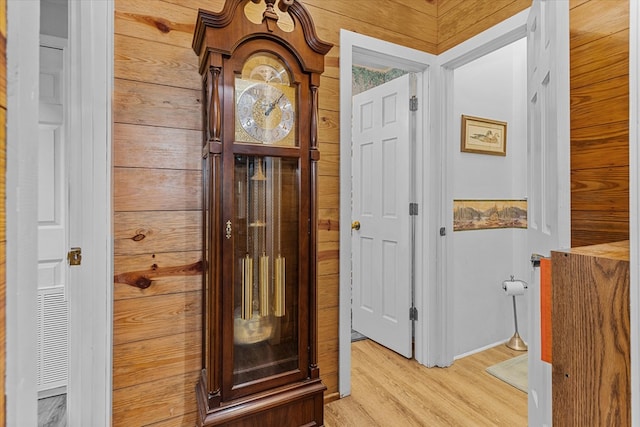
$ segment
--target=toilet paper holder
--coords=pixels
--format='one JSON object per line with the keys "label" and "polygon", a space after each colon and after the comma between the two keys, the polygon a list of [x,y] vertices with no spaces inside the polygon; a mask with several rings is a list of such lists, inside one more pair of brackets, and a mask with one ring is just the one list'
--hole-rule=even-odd
{"label": "toilet paper holder", "polygon": [[528,289],[528,285],[525,281],[519,280],[514,279],[514,275],[510,275],[510,280],[506,280],[502,282],[502,287],[505,292],[509,295],[520,295],[524,293],[524,290]]}
{"label": "toilet paper holder", "polygon": [[506,346],[517,351],[527,351],[527,346],[520,336],[519,336],[517,319],[516,300],[516,295],[522,295],[528,287],[527,283],[521,280],[515,280],[512,274],[510,280],[503,281],[502,288],[507,294],[512,296],[515,330],[514,335],[507,341]]}

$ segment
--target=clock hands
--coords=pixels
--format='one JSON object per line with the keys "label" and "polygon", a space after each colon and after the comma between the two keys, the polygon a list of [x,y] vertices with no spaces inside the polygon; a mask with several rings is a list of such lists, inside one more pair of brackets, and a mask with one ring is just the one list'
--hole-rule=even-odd
{"label": "clock hands", "polygon": [[284,140],[295,127],[295,108],[291,103],[285,91],[265,83],[256,83],[245,88],[236,101],[236,112],[238,123],[250,138],[269,144]]}
{"label": "clock hands", "polygon": [[265,111],[265,116],[269,116],[272,111],[275,107],[276,104],[281,100],[284,95],[284,93],[281,93],[281,94],[275,101],[271,102]]}

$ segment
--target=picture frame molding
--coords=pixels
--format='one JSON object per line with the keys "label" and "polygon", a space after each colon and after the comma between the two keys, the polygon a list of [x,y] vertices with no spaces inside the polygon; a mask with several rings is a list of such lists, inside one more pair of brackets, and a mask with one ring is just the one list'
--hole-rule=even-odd
{"label": "picture frame molding", "polygon": [[[507,122],[484,118],[466,115],[461,115],[461,152],[480,154],[484,154],[500,156],[506,156],[507,132]],[[501,133],[501,140],[499,139],[495,149],[488,145],[483,147],[482,143],[476,143],[471,139],[473,138],[468,131],[470,125],[474,125],[477,127],[486,127],[487,131],[491,131],[493,129],[499,129]]]}

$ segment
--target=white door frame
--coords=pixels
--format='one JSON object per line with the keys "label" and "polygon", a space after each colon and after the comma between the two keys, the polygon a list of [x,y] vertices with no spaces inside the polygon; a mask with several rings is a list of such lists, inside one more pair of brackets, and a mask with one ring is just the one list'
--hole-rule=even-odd
{"label": "white door frame", "polygon": [[70,427],[85,425],[110,426],[112,411],[112,379],[113,271],[111,183],[111,145],[112,125],[111,104],[113,88],[114,46],[114,3],[110,1],[69,1],[69,45],[71,57],[70,78],[79,84],[72,86],[78,90],[70,94],[71,121],[69,130],[78,160],[72,163],[81,164],[81,170],[71,171],[71,178],[81,183],[82,211],[80,232],[74,235],[71,227],[70,245],[83,248],[83,265],[76,273],[69,291],[70,353],[69,387],[73,392],[68,400],[68,414]]}
{"label": "white door frame", "polygon": [[629,93],[630,105],[629,128],[630,202],[630,315],[631,381],[631,420],[633,426],[640,426],[640,359],[638,351],[640,347],[640,293],[639,287],[640,281],[640,227],[638,223],[640,216],[640,186],[638,182],[640,178],[640,150],[637,146],[640,142],[640,122],[639,118],[640,110],[640,52],[640,5],[635,1],[630,1],[630,24]]}
{"label": "white door frame", "polygon": [[[386,63],[412,72],[421,73],[423,93],[419,95],[420,100],[419,117],[422,122],[423,133],[417,137],[416,155],[418,159],[428,159],[430,165],[417,171],[416,193],[417,201],[421,207],[416,226],[416,258],[426,262],[416,264],[415,279],[416,285],[415,304],[419,312],[424,314],[422,302],[435,281],[429,279],[435,266],[435,252],[429,243],[430,239],[424,239],[424,225],[432,221],[432,215],[426,207],[433,193],[430,186],[433,166],[437,164],[436,157],[426,147],[432,138],[428,134],[430,130],[428,114],[435,96],[429,96],[430,87],[433,89],[435,56],[422,52],[345,30],[340,31],[340,213],[340,245],[339,374],[339,391],[341,398],[351,393],[351,209],[351,140],[352,96],[352,66],[359,63],[359,58],[366,58],[380,64]],[[424,330],[430,322],[420,317],[415,326],[415,359],[421,362],[428,357],[428,344],[423,340]],[[425,281],[424,287],[419,285]]]}
{"label": "white door frame", "polygon": [[7,2],[7,148],[6,175],[6,320],[6,422],[7,426],[37,426],[37,380],[36,376],[37,334],[36,313],[37,285],[37,164],[32,153],[37,153],[39,97],[38,85],[39,79],[39,26],[33,23],[39,21],[39,2],[26,2],[14,0]]}
{"label": "white door frame", "polygon": [[[447,234],[452,233],[453,215],[453,180],[451,176],[453,169],[453,150],[459,149],[456,144],[445,143],[453,140],[459,125],[459,117],[454,117],[454,73],[455,69],[525,37],[527,33],[526,28],[529,8],[515,15],[445,52],[438,56],[440,66],[441,104],[438,110],[442,116],[438,121],[441,125],[440,147],[442,155],[442,197],[439,204],[441,217]],[[435,363],[439,366],[450,366],[454,359],[454,346],[453,313],[454,301],[449,282],[453,276],[452,252],[453,248],[447,244],[447,237],[438,240],[438,254],[442,255],[438,268],[437,300],[432,302],[432,308],[438,311],[440,330],[434,334],[442,339],[438,343],[440,350]]]}
{"label": "white door frame", "polygon": [[[71,271],[69,279],[70,322],[69,381],[68,423],[71,427],[83,425],[111,426],[112,306],[113,269],[111,231],[111,101],[113,86],[113,21],[114,7],[112,1],[81,2],[69,1],[69,40],[71,79],[78,83],[77,91],[71,91],[69,136],[71,147],[75,143],[76,164],[81,164],[81,170],[69,170],[71,178],[81,185],[82,207],[79,233],[71,236],[71,245],[83,247],[83,266]],[[33,426],[37,425],[36,348],[37,237],[37,169],[33,164],[38,132],[39,29],[40,4],[36,1],[9,0],[7,6],[7,226],[7,306],[6,413],[7,425]]]}

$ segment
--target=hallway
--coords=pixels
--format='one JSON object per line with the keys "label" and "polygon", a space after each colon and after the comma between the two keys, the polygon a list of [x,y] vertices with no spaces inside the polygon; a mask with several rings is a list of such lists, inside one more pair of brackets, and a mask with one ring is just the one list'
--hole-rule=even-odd
{"label": "hallway", "polygon": [[527,395],[485,372],[486,368],[507,359],[523,354],[501,345],[455,361],[450,368],[426,368],[415,361],[406,359],[369,340],[352,343],[352,395],[325,405],[324,420],[327,427],[388,426],[503,426],[527,426]]}

